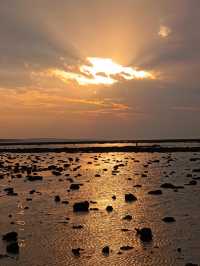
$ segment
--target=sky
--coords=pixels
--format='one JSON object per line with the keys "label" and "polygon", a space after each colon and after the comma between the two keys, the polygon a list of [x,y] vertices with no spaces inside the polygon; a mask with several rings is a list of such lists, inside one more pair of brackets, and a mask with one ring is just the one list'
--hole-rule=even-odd
{"label": "sky", "polygon": [[60,0],[56,1],[52,0],[0,0],[0,138],[57,138],[76,139],[80,138],[105,139],[143,139],[166,138],[200,138],[200,33],[199,29],[200,21],[200,0]]}

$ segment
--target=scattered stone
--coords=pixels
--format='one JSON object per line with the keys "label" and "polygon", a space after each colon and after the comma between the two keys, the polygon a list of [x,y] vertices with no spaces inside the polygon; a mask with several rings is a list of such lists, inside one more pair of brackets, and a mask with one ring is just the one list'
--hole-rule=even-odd
{"label": "scattered stone", "polygon": [[52,171],[52,174],[56,176],[58,176],[62,175],[61,172],[57,171]]}
{"label": "scattered stone", "polygon": [[127,246],[129,245],[120,247],[121,250],[126,251],[133,249],[133,247],[131,246]]}
{"label": "scattered stone", "polygon": [[184,184],[187,185],[192,186],[193,185],[197,185],[197,181],[195,180],[191,180],[188,184]]}
{"label": "scattered stone", "polygon": [[165,183],[160,186],[161,188],[170,189],[181,189],[185,187],[181,186],[176,186],[170,183]]}
{"label": "scattered stone", "polygon": [[133,187],[137,188],[141,188],[143,186],[138,184],[133,186]]}
{"label": "scattered stone", "polygon": [[71,228],[76,229],[82,229],[84,227],[81,225],[73,225],[73,227]]}
{"label": "scattered stone", "polygon": [[71,184],[70,186],[70,190],[79,190],[80,186],[80,184]]}
{"label": "scattered stone", "polygon": [[106,209],[107,212],[112,212],[113,211],[113,207],[111,206],[107,206]]}
{"label": "scattered stone", "polygon": [[80,256],[80,251],[83,249],[79,248],[76,248],[78,249],[72,249],[72,254],[73,252],[74,256]]}
{"label": "scattered stone", "polygon": [[150,228],[144,228],[140,229],[136,229],[137,233],[138,234],[140,235],[140,239],[145,242],[147,242],[151,241],[153,236],[152,232]]}
{"label": "scattered stone", "polygon": [[56,195],[54,198],[55,203],[56,202],[60,202],[61,200],[59,195]]}
{"label": "scattered stone", "polygon": [[43,177],[38,175],[35,175],[31,176],[27,176],[27,180],[30,181],[39,181],[43,180]]}
{"label": "scattered stone", "polygon": [[133,194],[129,193],[127,194],[125,194],[125,201],[128,202],[132,202],[137,200],[137,199]]}
{"label": "scattered stone", "polygon": [[128,221],[132,220],[132,216],[131,215],[127,215],[123,217],[123,220],[128,220]]}
{"label": "scattered stone", "polygon": [[110,250],[109,246],[105,246],[104,248],[103,246],[102,253],[107,256],[108,256],[110,252]]}
{"label": "scattered stone", "polygon": [[164,217],[162,220],[167,223],[171,223],[176,221],[174,217]]}
{"label": "scattered stone", "polygon": [[78,202],[73,205],[73,211],[76,212],[88,212],[89,210],[89,202],[88,201],[84,201],[82,202]]}
{"label": "scattered stone", "polygon": [[18,242],[14,242],[9,244],[8,244],[6,248],[7,252],[9,253],[18,254],[19,252],[19,247]]}
{"label": "scattered stone", "polygon": [[162,194],[162,190],[151,190],[153,191],[149,191],[148,194],[153,195],[161,195]]}
{"label": "scattered stone", "polygon": [[12,241],[17,241],[18,236],[17,232],[13,231],[12,232],[6,233],[6,234],[2,236],[2,239],[9,242]]}

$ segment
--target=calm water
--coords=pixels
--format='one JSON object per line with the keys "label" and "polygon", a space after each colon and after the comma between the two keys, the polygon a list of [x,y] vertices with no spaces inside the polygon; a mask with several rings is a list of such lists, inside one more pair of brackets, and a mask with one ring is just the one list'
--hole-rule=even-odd
{"label": "calm water", "polygon": [[[0,173],[4,173],[4,178],[0,180],[0,203],[1,209],[0,234],[15,230],[19,233],[20,251],[19,255],[0,259],[0,266],[52,266],[56,265],[61,266],[94,266],[107,265],[111,266],[132,265],[138,266],[173,265],[184,265],[188,262],[199,263],[200,259],[199,249],[200,245],[200,185],[190,186],[185,185],[183,189],[175,191],[170,189],[162,189],[163,194],[158,196],[148,194],[148,191],[158,189],[162,183],[168,182],[178,185],[184,185],[199,175],[192,170],[200,168],[200,160],[191,161],[190,158],[199,158],[200,154],[183,153],[169,154],[127,153],[83,154],[50,153],[46,154],[0,154],[0,162],[4,162],[4,167],[0,167]],[[16,163],[20,165],[36,165],[38,173],[43,176],[43,180],[34,182],[26,181],[27,174],[22,172],[22,178],[17,178],[13,170]],[[75,201],[91,200],[90,207],[97,207],[97,211],[92,210],[85,214],[73,213],[72,207]],[[135,233],[135,228],[147,227],[151,227],[153,234],[153,241],[148,244],[143,244]],[[63,170],[60,176],[53,175],[51,171],[46,168],[50,165],[62,166],[68,162],[71,166]],[[129,192],[133,194],[139,199],[131,204],[124,201],[124,195]],[[81,183],[79,191],[69,191],[70,177],[76,183]],[[19,196],[7,196],[3,189],[8,186],[13,188]],[[105,245],[109,245],[112,251],[108,257],[102,256],[102,249]],[[177,222],[168,224],[161,221],[164,216],[173,216]],[[75,257],[70,249],[79,247],[83,249],[80,257]],[[68,200],[70,204],[55,203],[54,195],[59,195],[62,200]],[[118,254],[121,246],[132,245],[133,249]],[[0,254],[5,254],[6,244],[0,239]],[[134,218],[130,221],[121,219],[128,213]],[[117,173],[113,173],[113,166],[122,164]],[[110,214],[105,210],[108,205],[112,205],[114,209]],[[82,225],[83,229],[72,229],[73,225]],[[31,189],[37,190],[33,195],[28,194]],[[181,248],[181,252],[177,252],[177,248]],[[116,194],[116,200],[111,199]],[[26,201],[30,197],[33,201]],[[141,187],[135,188],[138,183]],[[123,232],[122,229],[129,229]],[[10,213],[13,217],[8,217]]]}
{"label": "calm water", "polygon": [[[115,146],[119,147],[132,146],[137,146],[135,145],[137,144],[128,142],[118,143],[95,143],[89,144],[91,143],[79,144],[80,143],[74,144],[34,144],[34,141],[33,144],[26,145],[24,144],[18,145],[12,144],[14,145],[0,145],[0,149],[7,148],[5,149],[9,149],[27,148],[70,148],[89,147],[115,147]],[[141,146],[151,146],[158,145],[162,147],[198,147],[200,146],[200,142],[171,142],[161,143],[157,142],[153,143],[139,143],[136,145]]]}

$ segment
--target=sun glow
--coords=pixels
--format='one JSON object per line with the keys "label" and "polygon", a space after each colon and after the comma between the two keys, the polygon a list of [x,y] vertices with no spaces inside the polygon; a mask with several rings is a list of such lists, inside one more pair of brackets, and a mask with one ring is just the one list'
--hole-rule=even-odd
{"label": "sun glow", "polygon": [[153,79],[154,77],[152,73],[146,71],[140,70],[135,69],[131,67],[125,67],[113,61],[112,59],[107,58],[87,57],[87,64],[81,65],[78,72],[72,72],[56,69],[52,70],[52,74],[64,81],[74,80],[80,85],[98,85],[102,84],[107,85],[111,85],[120,81],[121,80],[144,79]]}

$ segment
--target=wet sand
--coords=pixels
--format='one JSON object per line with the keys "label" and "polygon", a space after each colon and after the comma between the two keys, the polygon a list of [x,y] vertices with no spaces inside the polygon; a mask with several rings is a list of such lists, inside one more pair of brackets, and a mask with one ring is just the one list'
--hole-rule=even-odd
{"label": "wet sand", "polygon": [[[51,150],[38,152],[38,150],[14,150],[10,152],[3,150],[0,155],[0,203],[1,209],[0,232],[0,265],[7,266],[19,265],[24,266],[85,265],[83,266],[106,265],[114,266],[123,265],[149,266],[162,265],[185,265],[189,263],[199,264],[200,260],[200,222],[200,155],[199,150],[162,150],[138,150],[117,150],[108,149],[102,150],[75,150],[71,153],[67,153],[67,150]],[[17,242],[20,250],[15,254],[6,250],[10,242],[2,239],[3,235],[9,232],[18,232]],[[151,241],[143,241],[135,229],[147,228],[151,229],[153,236]],[[89,203],[88,211],[76,212],[73,204],[84,201]],[[125,198],[125,194],[131,194],[134,200],[130,201]]]}

